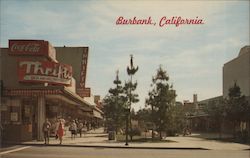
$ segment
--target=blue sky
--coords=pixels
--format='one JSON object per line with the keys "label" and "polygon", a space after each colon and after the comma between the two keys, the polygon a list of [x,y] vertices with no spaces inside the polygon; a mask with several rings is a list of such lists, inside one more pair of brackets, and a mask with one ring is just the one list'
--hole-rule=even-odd
{"label": "blue sky", "polygon": [[[118,68],[120,72],[120,77],[123,82],[128,79],[126,72],[126,68],[129,63],[129,58],[130,54],[134,54],[134,63],[139,66],[139,71],[134,77],[138,82],[138,87],[137,92],[140,97],[140,102],[132,106],[136,109],[144,107],[145,99],[150,88],[151,78],[155,73],[160,64],[166,70],[170,77],[169,82],[173,84],[178,96],[177,101],[191,100],[194,93],[198,93],[198,100],[201,100],[220,95],[222,95],[222,68],[224,63],[234,58],[238,55],[240,48],[249,44],[249,1],[152,1],[135,1],[131,0],[123,1],[103,1],[77,0],[73,1],[59,0],[34,0],[30,1],[26,0],[18,1],[11,0],[7,1],[1,0],[1,10],[0,43],[1,47],[8,47],[8,39],[40,39],[47,40],[55,46],[88,46],[90,50],[87,77],[87,86],[91,87],[93,94],[99,94],[103,97],[108,93],[108,89],[113,86],[113,81],[115,77],[115,72]],[[181,16],[183,18],[193,18],[198,17],[203,19],[205,24],[201,25],[182,25],[178,27],[172,26],[162,27],[147,25],[143,26],[135,25],[116,25],[116,19],[120,16],[127,18],[148,18],[150,15],[154,21],[158,22],[161,17]]]}

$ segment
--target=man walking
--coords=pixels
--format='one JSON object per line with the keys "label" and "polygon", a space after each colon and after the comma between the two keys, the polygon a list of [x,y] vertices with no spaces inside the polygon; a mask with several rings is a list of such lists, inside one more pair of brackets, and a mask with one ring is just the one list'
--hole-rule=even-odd
{"label": "man walking", "polygon": [[51,124],[48,119],[47,117],[46,120],[43,124],[43,131],[45,142],[45,144],[49,144],[49,134],[51,126]]}

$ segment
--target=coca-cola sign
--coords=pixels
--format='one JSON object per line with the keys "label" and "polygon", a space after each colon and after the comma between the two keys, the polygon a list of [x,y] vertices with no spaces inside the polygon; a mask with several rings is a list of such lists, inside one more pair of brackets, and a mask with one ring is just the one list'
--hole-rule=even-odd
{"label": "coca-cola sign", "polygon": [[69,86],[71,85],[72,75],[72,67],[69,65],[59,63],[44,61],[30,61],[24,60],[26,61],[19,61],[18,64],[18,71],[19,81],[22,82],[34,82],[43,83],[58,84],[62,85]]}
{"label": "coca-cola sign", "polygon": [[40,53],[41,51],[41,47],[42,47],[40,44],[36,43],[31,43],[23,44],[16,43],[12,44],[10,48],[10,52],[14,52],[27,53]]}
{"label": "coca-cola sign", "polygon": [[52,47],[50,43],[48,41],[40,40],[9,40],[9,54],[12,55],[34,55],[45,56],[54,61],[55,61],[56,52],[54,47]]}

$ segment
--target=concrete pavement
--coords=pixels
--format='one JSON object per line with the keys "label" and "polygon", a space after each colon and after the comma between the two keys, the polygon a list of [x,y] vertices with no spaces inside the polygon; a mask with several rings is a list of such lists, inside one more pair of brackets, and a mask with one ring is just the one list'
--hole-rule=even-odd
{"label": "concrete pavement", "polygon": [[96,148],[87,148],[77,147],[55,146],[32,146],[20,151],[7,153],[7,154],[0,155],[1,158],[184,158],[224,158],[249,158],[249,151],[243,150],[166,150],[144,149],[128,149]]}
{"label": "concrete pavement", "polygon": [[[190,136],[184,136],[186,137],[181,136],[177,137],[167,137],[166,139],[171,141],[169,142],[133,142],[129,143],[129,146],[125,146],[124,142],[109,141],[108,139],[108,135],[105,133],[103,133],[103,128],[98,128],[100,129],[93,130],[84,135],[80,138],[79,135],[74,139],[71,139],[70,132],[68,131],[67,130],[66,134],[63,139],[63,144],[61,145],[67,146],[90,147],[96,147],[119,148],[127,148],[150,149],[197,149],[220,150],[245,150],[250,149],[249,145],[242,144],[229,142],[223,142],[214,140],[210,140],[202,138]],[[43,142],[35,141],[32,141],[28,142],[24,142],[21,144],[26,145],[42,145],[45,143]],[[59,145],[59,141],[54,138],[50,138],[50,145]]]}

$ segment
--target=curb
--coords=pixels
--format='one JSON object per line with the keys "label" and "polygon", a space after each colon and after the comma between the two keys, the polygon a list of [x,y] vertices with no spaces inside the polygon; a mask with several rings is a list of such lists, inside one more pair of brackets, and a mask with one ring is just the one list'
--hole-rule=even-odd
{"label": "curb", "polygon": [[152,149],[163,150],[161,149],[168,150],[210,150],[210,149],[198,147],[144,147],[136,146],[138,147],[132,146],[116,146],[100,145],[78,145],[60,144],[62,145],[58,144],[46,144],[48,145],[42,144],[36,144],[26,143],[23,143],[19,144],[16,145],[25,145],[34,146],[53,147],[76,147],[93,148],[104,148],[121,149]]}

